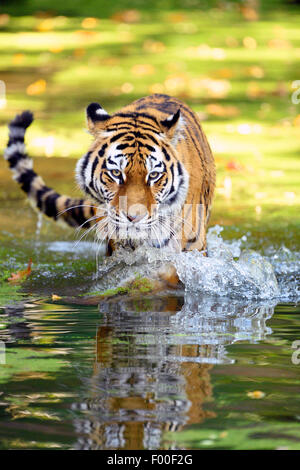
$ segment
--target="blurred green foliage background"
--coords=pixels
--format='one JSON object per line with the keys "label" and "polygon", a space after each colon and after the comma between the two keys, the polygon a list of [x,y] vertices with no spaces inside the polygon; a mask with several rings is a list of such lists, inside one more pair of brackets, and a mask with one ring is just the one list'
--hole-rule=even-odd
{"label": "blurred green foliage background", "polygon": [[[112,112],[138,98],[157,92],[177,96],[199,113],[216,159],[218,179],[212,222],[249,228],[260,236],[276,239],[284,234],[286,243],[299,241],[297,235],[299,229],[300,137],[300,104],[292,103],[292,95],[297,93],[296,80],[300,80],[300,10],[298,1],[266,1],[150,0],[126,0],[108,1],[46,0],[6,1],[2,2],[0,18],[0,78],[7,88],[0,101],[1,112],[0,127],[1,149],[5,147],[7,136],[7,123],[19,110],[32,109],[37,119],[28,132],[29,153],[46,161],[45,168],[64,166],[66,176],[75,165],[74,159],[67,166],[55,157],[79,158],[86,150],[91,138],[84,130],[85,123],[84,112],[90,101],[98,101],[107,111]],[[24,197],[14,185],[4,186],[11,179],[4,162],[0,161],[0,198]]]}

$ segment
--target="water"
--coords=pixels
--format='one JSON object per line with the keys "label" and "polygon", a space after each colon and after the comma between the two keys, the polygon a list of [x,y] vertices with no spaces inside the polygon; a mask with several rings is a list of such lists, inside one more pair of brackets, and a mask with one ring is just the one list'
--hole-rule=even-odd
{"label": "water", "polygon": [[[33,272],[20,291],[0,291],[0,360],[5,363],[0,364],[0,448],[5,449],[41,448],[82,449],[189,449],[205,448],[226,449],[300,449],[300,362],[299,342],[300,338],[299,275],[299,253],[280,242],[277,247],[267,242],[262,249],[256,249],[251,232],[237,233],[236,237],[227,238],[222,226],[211,227],[208,239],[208,258],[196,253],[184,253],[178,256],[163,255],[156,250],[138,250],[135,254],[123,252],[99,263],[99,273],[95,272],[95,247],[89,241],[79,243],[75,250],[72,232],[59,232],[52,224],[43,221],[34,237],[16,233],[8,226],[2,233],[2,266],[9,271],[24,268],[25,259],[33,258]],[[120,296],[100,302],[99,296],[85,294],[117,286],[138,275],[155,277],[159,269],[167,263],[175,263],[182,283],[181,289],[131,298]],[[52,300],[52,294],[59,296]]]}

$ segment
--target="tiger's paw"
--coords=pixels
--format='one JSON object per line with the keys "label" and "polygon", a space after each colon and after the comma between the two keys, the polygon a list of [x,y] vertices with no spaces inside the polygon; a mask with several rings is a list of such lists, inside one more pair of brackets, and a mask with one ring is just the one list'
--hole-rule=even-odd
{"label": "tiger's paw", "polygon": [[180,281],[177,272],[175,268],[172,264],[168,263],[159,270],[158,274],[161,281],[165,283],[167,287],[171,288],[175,288],[179,287],[180,283]]}

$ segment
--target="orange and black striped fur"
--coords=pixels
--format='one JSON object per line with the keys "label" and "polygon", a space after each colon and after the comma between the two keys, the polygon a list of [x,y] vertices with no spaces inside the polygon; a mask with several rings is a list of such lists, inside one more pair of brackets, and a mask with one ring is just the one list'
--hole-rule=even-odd
{"label": "orange and black striped fur", "polygon": [[27,111],[17,116],[9,125],[9,140],[5,155],[16,180],[35,206],[45,214],[55,220],[62,220],[72,226],[95,227],[99,239],[107,241],[108,253],[122,245],[133,248],[142,244],[172,250],[206,250],[206,228],[215,186],[215,165],[211,151],[196,114],[187,106],[175,98],[156,94],[138,100],[110,116],[98,103],[91,103],[87,109],[87,120],[88,128],[94,139],[87,154],[78,161],[76,169],[77,181],[88,199],[74,199],[63,196],[46,186],[41,177],[32,170],[32,161],[26,154],[24,143],[24,133],[33,120],[32,114]]}

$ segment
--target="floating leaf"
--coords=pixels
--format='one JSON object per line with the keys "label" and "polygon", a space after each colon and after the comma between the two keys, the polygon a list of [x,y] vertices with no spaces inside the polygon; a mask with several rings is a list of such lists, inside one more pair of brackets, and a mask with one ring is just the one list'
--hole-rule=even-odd
{"label": "floating leaf", "polygon": [[62,299],[62,297],[55,294],[52,294],[52,301],[56,301]]}
{"label": "floating leaf", "polygon": [[38,95],[44,93],[46,89],[46,81],[43,79],[39,79],[28,86],[26,90],[26,93],[31,96],[36,95]]}
{"label": "floating leaf", "polygon": [[249,392],[248,391],[247,396],[253,399],[260,399],[265,397],[265,393],[261,391],[260,391],[256,390],[258,391]]}
{"label": "floating leaf", "polygon": [[30,259],[28,263],[28,265],[26,269],[22,271],[18,271],[17,273],[11,273],[11,277],[9,278],[8,279],[9,282],[13,282],[13,283],[21,281],[25,278],[29,276],[31,272],[32,259]]}

